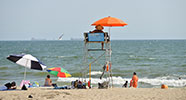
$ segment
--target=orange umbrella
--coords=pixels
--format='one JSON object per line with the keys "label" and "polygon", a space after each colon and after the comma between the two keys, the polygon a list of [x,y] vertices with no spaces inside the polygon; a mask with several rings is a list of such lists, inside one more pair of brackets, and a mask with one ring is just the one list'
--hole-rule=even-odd
{"label": "orange umbrella", "polygon": [[[119,26],[124,27],[122,26],[128,25],[128,24],[117,18],[112,17],[108,16],[108,17],[103,18],[97,21],[90,25],[96,26],[97,25],[105,26],[109,27],[109,39],[111,35],[110,32],[110,27],[115,27]],[[90,80],[91,76],[89,76],[89,81],[92,82]],[[107,70],[109,70],[108,64],[107,66]],[[109,46],[110,46],[110,49],[111,47],[111,42]],[[89,68],[91,68],[91,65],[89,65]],[[111,53],[111,49],[109,51],[110,51],[110,55]],[[112,79],[112,83],[113,85],[113,81]],[[110,60],[111,62],[111,57]]]}
{"label": "orange umbrella", "polygon": [[117,18],[112,17],[108,16],[108,17],[103,18],[93,23],[92,25],[96,25],[94,26],[99,25],[111,27],[123,26],[128,25],[128,24]]}

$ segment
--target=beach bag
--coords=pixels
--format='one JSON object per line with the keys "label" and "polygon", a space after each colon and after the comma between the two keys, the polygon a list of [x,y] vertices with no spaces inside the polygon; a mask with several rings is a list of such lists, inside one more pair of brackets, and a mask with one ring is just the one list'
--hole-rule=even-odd
{"label": "beach bag", "polygon": [[104,89],[108,88],[108,86],[109,82],[105,81],[102,83],[98,83],[98,88],[100,89]]}
{"label": "beach bag", "polygon": [[24,84],[21,89],[22,90],[27,90],[26,86]]}
{"label": "beach bag", "polygon": [[37,82],[33,82],[32,85],[34,87],[39,87],[39,83]]}
{"label": "beach bag", "polygon": [[20,87],[24,87],[22,86],[24,85],[28,88],[30,84],[30,81],[28,80],[22,80],[21,85],[20,83]]}

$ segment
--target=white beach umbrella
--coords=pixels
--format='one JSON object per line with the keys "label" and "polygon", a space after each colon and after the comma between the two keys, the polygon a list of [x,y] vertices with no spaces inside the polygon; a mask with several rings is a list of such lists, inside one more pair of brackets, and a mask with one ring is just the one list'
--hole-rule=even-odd
{"label": "white beach umbrella", "polygon": [[31,56],[33,55],[27,54],[23,54],[19,55],[10,55],[6,58],[13,62],[20,65],[25,67],[24,80],[26,76],[26,68],[38,70],[44,70],[47,66],[46,67],[43,63],[42,65],[42,62],[35,57]]}

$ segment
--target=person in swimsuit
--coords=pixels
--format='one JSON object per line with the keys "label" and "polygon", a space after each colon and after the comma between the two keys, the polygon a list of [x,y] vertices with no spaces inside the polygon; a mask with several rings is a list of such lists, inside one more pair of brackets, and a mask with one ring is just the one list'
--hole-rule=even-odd
{"label": "person in swimsuit", "polygon": [[132,87],[137,88],[138,82],[138,78],[136,74],[136,72],[134,72],[133,75],[132,80],[130,82],[130,87]]}
{"label": "person in swimsuit", "polygon": [[46,77],[44,86],[52,86],[52,80],[50,79],[50,75],[47,75],[47,79]]}

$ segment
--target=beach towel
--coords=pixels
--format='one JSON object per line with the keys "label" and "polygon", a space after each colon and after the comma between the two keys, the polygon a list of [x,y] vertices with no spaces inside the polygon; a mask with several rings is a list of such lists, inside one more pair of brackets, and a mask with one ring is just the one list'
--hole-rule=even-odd
{"label": "beach towel", "polygon": [[5,86],[1,86],[0,89],[0,91],[14,91],[18,89],[9,89]]}
{"label": "beach towel", "polygon": [[58,87],[57,84],[53,84],[51,85],[55,88],[53,89],[71,89],[71,87],[70,86],[66,86]]}
{"label": "beach towel", "polygon": [[21,84],[20,85],[21,88],[24,84],[27,88],[28,88],[30,84],[30,81],[28,80],[22,80]]}
{"label": "beach towel", "polygon": [[8,90],[6,86],[1,86],[0,89],[0,91]]}

